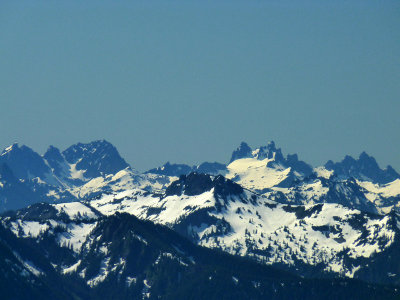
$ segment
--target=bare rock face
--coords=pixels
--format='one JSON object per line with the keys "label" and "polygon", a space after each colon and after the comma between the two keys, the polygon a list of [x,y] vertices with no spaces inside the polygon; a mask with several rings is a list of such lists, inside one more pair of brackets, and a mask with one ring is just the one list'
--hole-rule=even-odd
{"label": "bare rock face", "polygon": [[385,169],[381,169],[375,159],[371,156],[364,152],[362,152],[357,160],[350,156],[347,156],[340,162],[335,163],[331,160],[326,163],[325,166],[328,170],[333,170],[337,176],[346,178],[353,177],[360,180],[367,181],[371,181],[374,183],[382,184],[386,184],[400,178],[400,174],[398,174],[390,165]]}

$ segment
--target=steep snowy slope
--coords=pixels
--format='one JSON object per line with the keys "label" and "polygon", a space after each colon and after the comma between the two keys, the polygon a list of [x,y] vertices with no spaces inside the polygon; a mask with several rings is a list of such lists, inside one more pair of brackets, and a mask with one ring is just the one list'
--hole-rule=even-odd
{"label": "steep snowy slope", "polygon": [[296,154],[290,155],[285,158],[282,153],[281,149],[276,147],[275,143],[272,141],[265,146],[261,146],[253,150],[244,142],[232,153],[230,164],[227,166],[228,172],[225,177],[230,178],[239,184],[260,192],[263,190],[276,186],[290,186],[296,180],[300,180],[312,174],[314,171],[311,166],[299,160]]}
{"label": "steep snowy slope", "polygon": [[129,167],[114,174],[110,174],[105,176],[97,177],[87,182],[84,185],[69,189],[78,199],[87,199],[92,198],[99,194],[104,193],[120,192],[136,188],[156,193],[165,190],[177,177],[159,175],[155,174],[140,174]]}
{"label": "steep snowy slope", "polygon": [[149,170],[145,173],[150,173],[169,176],[175,176],[186,175],[192,172],[214,175],[222,175],[250,189],[260,191],[278,185],[286,186],[292,183],[296,179],[300,179],[311,174],[312,170],[311,166],[301,161],[299,161],[297,155],[289,155],[285,158],[282,154],[281,149],[277,148],[274,142],[269,142],[267,146],[262,146],[253,150],[243,141],[240,146],[233,152],[229,165],[225,165],[220,163],[203,163],[197,166],[190,166],[182,164],[173,164],[167,163],[161,167]]}
{"label": "steep snowy slope", "polygon": [[[365,189],[359,185],[353,178],[339,178],[335,175],[334,171],[321,167],[313,169],[303,162],[299,161],[296,155],[290,155],[286,158],[283,157],[281,150],[276,148],[274,143],[272,142],[266,146],[258,148],[253,151],[248,145],[244,143],[236,150],[232,154],[231,162],[227,167],[227,171],[226,177],[236,182],[246,188],[264,195],[269,199],[282,203],[297,204],[337,203],[363,211],[371,212],[375,213],[384,211],[365,195]],[[391,205],[385,211],[390,211]]]}
{"label": "steep snowy slope", "polygon": [[[200,174],[192,174],[182,177],[168,188],[164,197],[158,197],[139,190],[126,191],[118,194],[105,195],[87,203],[104,215],[111,215],[116,212],[127,212],[140,218],[167,225],[200,245],[221,249],[229,253],[252,257],[256,260],[290,269],[297,270],[300,274],[311,273],[331,272],[349,277],[357,277],[368,270],[367,261],[371,266],[376,257],[393,247],[398,249],[399,230],[396,225],[398,218],[396,214],[381,216],[365,213],[336,204],[323,204],[302,206],[280,204],[259,196],[220,176],[214,178]],[[381,281],[399,282],[400,276],[396,264],[379,276]]]}
{"label": "steep snowy slope", "polygon": [[[384,205],[378,206],[366,196],[366,191],[363,187],[359,185],[357,181],[352,178],[346,180],[342,180],[332,177],[328,179],[321,177],[316,177],[315,174],[297,182],[286,188],[280,187],[274,187],[264,190],[263,193],[268,199],[274,200],[282,203],[299,204],[337,203],[352,208],[357,209],[361,211],[375,213],[382,213],[381,208]],[[391,207],[386,211],[390,211]]]}
{"label": "steep snowy slope", "polygon": [[[131,215],[117,213],[109,217],[99,216],[90,208],[82,204],[68,204],[64,206],[44,204],[38,204],[2,218],[0,226],[0,291],[2,299],[199,299],[340,299],[361,297],[365,299],[396,299],[400,293],[395,287],[374,285],[347,279],[307,279],[267,266],[217,251],[196,246],[186,239],[167,228],[142,221]],[[86,233],[71,232],[70,228],[90,226],[91,230],[81,230]],[[70,244],[60,238],[71,236],[80,240]],[[14,230],[15,223],[19,226],[19,231]],[[85,217],[78,212],[86,212]]]}
{"label": "steep snowy slope", "polygon": [[400,205],[400,178],[386,184],[375,184],[371,182],[367,181],[357,181],[358,185],[364,189],[364,193],[367,199],[373,203],[379,209],[382,214],[388,213],[393,208],[399,209]]}
{"label": "steep snowy slope", "polygon": [[262,192],[266,189],[279,185],[291,176],[291,168],[287,168],[283,165],[279,165],[275,164],[273,168],[269,167],[268,164],[276,162],[274,158],[266,158],[262,160],[254,158],[243,158],[234,161],[227,166],[228,172],[225,176],[245,187],[255,191]]}

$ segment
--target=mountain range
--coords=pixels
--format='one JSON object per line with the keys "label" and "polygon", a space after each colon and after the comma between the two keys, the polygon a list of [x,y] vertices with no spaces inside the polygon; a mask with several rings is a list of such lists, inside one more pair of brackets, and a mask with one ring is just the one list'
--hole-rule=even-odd
{"label": "mountain range", "polygon": [[105,140],[84,144],[78,143],[62,151],[52,146],[42,156],[26,146],[13,144],[0,154],[0,238],[2,290],[10,286],[6,299],[51,297],[55,299],[128,298],[159,298],[166,299],[187,298],[188,293],[198,289],[193,299],[212,298],[287,299],[354,298],[361,289],[365,299],[399,298],[400,268],[400,176],[391,166],[381,169],[374,158],[363,152],[358,159],[347,156],[340,162],[329,161],[323,166],[313,167],[293,154],[285,156],[273,142],[255,149],[243,142],[233,152],[228,163],[206,162],[196,166],[169,163],[142,173],[138,172],[121,157],[115,147]]}
{"label": "mountain range", "polygon": [[180,176],[194,172],[212,175],[222,175],[248,189],[278,202],[291,204],[339,203],[345,206],[374,213],[385,214],[398,205],[400,198],[400,175],[390,166],[382,170],[374,158],[363,152],[357,160],[347,155],[341,162],[328,161],[324,166],[314,168],[305,162],[298,159],[296,154],[284,156],[281,150],[272,142],[253,150],[244,142],[232,153],[229,163],[205,162],[196,166],[166,163],[165,165],[140,173],[126,163],[114,146],[105,140],[85,144],[79,143],[61,151],[53,146],[49,147],[45,154],[40,155],[27,146],[14,144],[4,150],[0,155],[0,211],[21,208],[40,201],[52,203],[90,199],[101,193],[123,191],[128,189],[137,188],[153,192],[162,192],[175,180]]}

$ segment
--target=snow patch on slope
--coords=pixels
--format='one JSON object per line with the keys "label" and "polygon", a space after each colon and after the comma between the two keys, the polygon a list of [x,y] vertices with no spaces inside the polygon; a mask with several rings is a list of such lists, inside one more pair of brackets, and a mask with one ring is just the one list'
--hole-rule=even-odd
{"label": "snow patch on slope", "polygon": [[314,172],[316,173],[317,177],[321,177],[327,179],[328,179],[333,175],[334,171],[332,170],[327,170],[325,167],[321,166],[313,169]]}
{"label": "snow patch on slope", "polygon": [[[188,225],[187,231],[197,234],[199,244],[211,248],[218,248],[233,254],[253,257],[268,264],[281,263],[288,265],[295,265],[295,258],[309,265],[316,265],[323,263],[327,266],[326,270],[340,273],[346,276],[353,276],[359,266],[351,264],[347,267],[339,253],[347,252],[350,258],[369,257],[375,253],[381,252],[392,244],[394,240],[395,233],[388,224],[390,216],[369,218],[357,210],[344,207],[338,204],[300,205],[284,205],[269,200],[264,197],[254,197],[253,193],[246,191],[240,195],[232,195],[223,200],[223,205],[216,200],[213,189],[202,194],[194,196],[170,196],[162,198],[144,194],[137,190],[126,191],[115,195],[106,195],[99,199],[89,202],[92,206],[107,216],[117,212],[126,212],[143,219],[170,226],[177,224],[197,210],[207,208],[206,213],[215,220],[212,224],[203,223],[196,225]],[[326,191],[318,180],[307,193],[312,193],[317,195]]]}
{"label": "snow patch on slope", "polygon": [[272,168],[267,167],[267,163],[274,161],[274,159],[267,159],[259,160],[255,158],[243,158],[234,161],[227,166],[228,172],[225,178],[231,179],[236,182],[243,186],[252,190],[261,190],[272,187],[277,185],[285,179],[286,179],[291,169],[291,168],[278,167]]}
{"label": "snow patch on slope", "polygon": [[400,179],[397,179],[392,182],[383,185],[375,184],[371,182],[367,181],[357,181],[357,183],[368,191],[368,194],[373,196],[378,195],[388,198],[389,197],[396,197],[400,196]]}
{"label": "snow patch on slope", "polygon": [[70,203],[65,203],[53,205],[57,210],[59,212],[64,212],[68,215],[71,220],[83,218],[97,218],[97,216],[93,211],[93,210],[82,203],[80,202],[72,202]]}
{"label": "snow patch on slope", "polygon": [[83,244],[88,236],[98,223],[96,222],[92,223],[86,224],[85,223],[75,224],[73,223],[65,225],[65,232],[59,233],[58,236],[58,242],[60,246],[71,248],[74,252],[79,253],[81,249]]}

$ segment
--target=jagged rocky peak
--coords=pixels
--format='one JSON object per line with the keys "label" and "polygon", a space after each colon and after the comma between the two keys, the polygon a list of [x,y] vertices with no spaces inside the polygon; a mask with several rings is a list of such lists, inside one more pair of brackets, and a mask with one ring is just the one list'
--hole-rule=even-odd
{"label": "jagged rocky peak", "polygon": [[366,171],[367,172],[376,171],[380,170],[379,166],[374,157],[368,155],[366,152],[362,152],[359,157],[359,164],[361,169]]}
{"label": "jagged rocky peak", "polygon": [[166,196],[175,195],[185,195],[190,196],[199,195],[209,191],[214,188],[214,194],[219,196],[236,195],[243,193],[243,188],[239,185],[221,175],[214,177],[210,175],[201,173],[193,172],[187,175],[183,175],[176,181],[171,184],[167,189],[165,194]]}
{"label": "jagged rocky peak", "polygon": [[334,171],[337,176],[344,178],[354,177],[355,178],[364,181],[371,181],[375,183],[384,184],[391,182],[396,179],[400,178],[400,176],[390,165],[385,169],[381,169],[375,159],[375,158],[369,155],[365,152],[362,152],[357,160],[352,157],[347,155],[341,162],[334,163],[333,161],[329,160],[325,165],[326,169]]}
{"label": "jagged rocky peak", "polygon": [[217,175],[213,180],[214,192],[214,194],[220,196],[225,197],[229,195],[239,195],[243,193],[244,192],[243,187],[236,183],[231,180],[228,179],[221,175]]}
{"label": "jagged rocky peak", "polygon": [[253,150],[244,142],[234,151],[232,155],[231,162],[243,158],[253,158],[259,160],[263,160],[267,159],[269,160],[266,166],[269,168],[287,168],[291,167],[292,171],[297,173],[302,176],[308,176],[313,173],[313,168],[308,164],[303,161],[299,160],[297,154],[289,154],[286,158],[283,156],[281,148],[277,148],[274,141],[270,141],[266,146],[261,146]]}
{"label": "jagged rocky peak", "polygon": [[256,149],[252,152],[253,156],[254,157],[260,160],[262,160],[267,158],[269,159],[273,159],[277,162],[285,161],[280,148],[277,149],[274,141],[270,141],[267,145],[268,146],[262,146]]}
{"label": "jagged rocky peak", "polygon": [[296,154],[288,154],[287,157],[286,161],[286,165],[290,166],[294,170],[303,174],[306,176],[308,176],[312,174],[313,173],[313,169],[310,165],[305,162],[298,159],[298,155]]}
{"label": "jagged rocky peak", "polygon": [[235,150],[233,151],[230,162],[232,162],[238,159],[252,157],[252,150],[246,142],[242,142],[239,147]]}
{"label": "jagged rocky peak", "polygon": [[365,151],[361,153],[359,157],[359,161],[361,164],[362,169],[367,173],[372,173],[376,171],[379,172],[379,171],[383,171],[384,173],[383,177],[390,181],[400,178],[400,174],[399,174],[389,165],[384,169],[380,170],[380,168],[377,162],[374,157],[370,156],[369,156]]}
{"label": "jagged rocky peak", "polygon": [[52,162],[59,162],[64,160],[64,158],[61,153],[61,151],[57,148],[51,145],[49,147],[43,156],[49,163]]}
{"label": "jagged rocky peak", "polygon": [[390,165],[388,165],[385,170],[389,177],[395,178],[397,178],[395,179],[400,178],[400,174],[395,171],[397,170],[393,170],[395,169]]}
{"label": "jagged rocky peak", "polygon": [[359,158],[360,161],[368,162],[373,164],[377,166],[378,166],[377,162],[376,162],[375,158],[374,158],[366,153],[364,150],[360,155]]}
{"label": "jagged rocky peak", "polygon": [[284,162],[285,159],[280,148],[277,148],[274,141],[270,141],[266,146],[261,146],[253,150],[247,143],[243,142],[240,145],[234,152],[233,150],[232,156],[230,162],[243,158],[255,158],[259,160],[269,159],[273,159],[278,162]]}
{"label": "jagged rocky peak", "polygon": [[55,175],[61,177],[65,176],[67,174],[64,174],[66,170],[65,171],[66,166],[66,162],[59,149],[53,146],[49,146],[48,150],[47,150],[43,156],[44,159],[46,160],[48,164],[52,169]]}
{"label": "jagged rocky peak", "polygon": [[44,179],[49,172],[50,174],[50,170],[41,156],[30,148],[24,145],[20,146],[16,142],[14,144],[4,149],[0,157],[0,164],[3,163],[7,164],[12,171],[15,176],[20,179],[31,179],[37,177]]}
{"label": "jagged rocky peak", "polygon": [[75,165],[76,170],[84,170],[84,174],[85,178],[92,178],[108,174],[113,174],[129,166],[126,162],[120,155],[117,150],[112,144],[105,140],[98,140],[86,144],[80,143],[71,146],[62,152],[63,155],[68,163]]}

